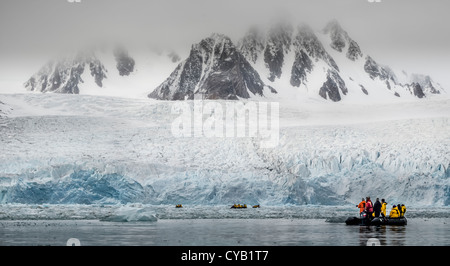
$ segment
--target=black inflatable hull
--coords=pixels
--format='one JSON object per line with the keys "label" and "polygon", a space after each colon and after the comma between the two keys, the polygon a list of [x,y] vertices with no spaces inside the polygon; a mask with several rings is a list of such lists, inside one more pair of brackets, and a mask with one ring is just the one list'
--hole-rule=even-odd
{"label": "black inflatable hull", "polygon": [[362,219],[360,218],[354,217],[350,217],[345,221],[346,225],[371,225],[375,226],[384,225],[401,225],[399,226],[407,225],[407,220],[405,217],[399,218],[385,218],[387,219],[381,218],[375,218],[371,220],[369,224],[365,224],[368,222],[363,223]]}

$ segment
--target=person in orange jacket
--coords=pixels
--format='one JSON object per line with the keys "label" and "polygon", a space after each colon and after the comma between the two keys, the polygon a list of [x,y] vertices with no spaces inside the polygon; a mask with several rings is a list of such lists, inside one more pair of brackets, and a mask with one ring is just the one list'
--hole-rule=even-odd
{"label": "person in orange jacket", "polygon": [[358,205],[355,206],[358,207],[360,210],[360,215],[365,209],[365,205],[366,203],[363,197],[362,200]]}

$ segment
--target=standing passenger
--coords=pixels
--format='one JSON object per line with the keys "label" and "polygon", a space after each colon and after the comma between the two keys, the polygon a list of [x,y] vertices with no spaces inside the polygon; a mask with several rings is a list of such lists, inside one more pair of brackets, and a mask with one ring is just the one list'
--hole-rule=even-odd
{"label": "standing passenger", "polygon": [[366,203],[365,210],[367,214],[367,219],[371,220],[372,218],[373,209],[373,205],[370,199],[370,197],[366,197]]}
{"label": "standing passenger", "polygon": [[402,215],[402,209],[400,204],[398,204],[397,207],[399,213],[399,217],[402,217],[403,213]]}
{"label": "standing passenger", "polygon": [[365,209],[365,205],[366,203],[363,197],[362,200],[358,205],[355,206],[358,207],[360,210],[360,215]]}
{"label": "standing passenger", "polygon": [[376,202],[375,202],[373,207],[375,216],[377,219],[380,215],[382,206],[379,200],[379,198],[376,198]]}
{"label": "standing passenger", "polygon": [[386,217],[386,212],[387,202],[386,204],[385,199],[382,199],[381,202],[382,202],[381,211],[381,215],[383,218]]}
{"label": "standing passenger", "polygon": [[401,206],[401,217],[405,217],[404,216],[406,212],[406,207],[403,203]]}

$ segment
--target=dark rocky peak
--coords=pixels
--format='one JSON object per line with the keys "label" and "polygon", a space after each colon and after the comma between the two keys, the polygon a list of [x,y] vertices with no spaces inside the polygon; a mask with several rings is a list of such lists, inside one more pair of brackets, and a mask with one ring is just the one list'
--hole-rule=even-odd
{"label": "dark rocky peak", "polygon": [[425,96],[422,86],[419,83],[415,82],[414,82],[410,85],[408,85],[409,88],[411,93],[415,96],[419,98],[424,98]]}
{"label": "dark rocky peak", "polygon": [[114,48],[113,52],[116,62],[117,62],[116,67],[119,72],[120,77],[121,76],[127,76],[132,72],[134,71],[135,62],[133,58],[129,56],[128,52],[127,51],[123,46],[118,46]]}
{"label": "dark rocky peak", "polygon": [[337,20],[332,20],[327,24],[323,30],[323,33],[329,35],[332,41],[330,45],[333,49],[340,52],[344,52],[345,48],[347,47],[346,57],[351,60],[354,61],[359,58],[363,56],[363,55],[359,46],[353,39],[351,39],[347,32],[343,29]]}
{"label": "dark rocky peak", "polygon": [[385,65],[381,65],[381,66],[387,74],[389,78],[389,80],[391,80],[395,84],[399,84],[399,82],[396,74],[394,70],[389,66]]}
{"label": "dark rocky peak", "polygon": [[[107,79],[107,75],[117,74],[121,76],[128,76],[135,70],[135,62],[126,49],[120,45],[111,46],[103,45],[94,45],[75,51],[67,52],[52,60],[47,63],[34,75],[24,84],[27,89],[33,91],[62,93],[75,94],[79,94],[79,85],[85,82],[81,77],[87,77],[83,73],[89,73],[94,79],[96,86],[103,87],[104,80]],[[106,58],[115,58],[116,66],[110,66],[108,70],[102,61]],[[108,59],[107,62],[111,61]]]}
{"label": "dark rocky peak", "polygon": [[[400,83],[394,71],[389,67],[380,65],[376,62],[369,56],[367,56],[365,66],[364,64],[364,69],[369,75],[373,79],[379,79],[386,82],[386,87],[390,90],[394,84],[395,85],[402,87],[413,95],[419,98],[424,98],[428,94],[440,94],[442,89],[440,85],[432,80],[430,76],[418,74],[412,74],[409,79],[410,80],[402,81],[405,83]],[[407,77],[407,73],[403,70],[403,74]],[[398,93],[395,94],[399,97]]]}
{"label": "dark rocky peak", "polygon": [[391,81],[395,83],[393,84],[397,84],[397,79],[394,73],[390,68],[386,67],[380,65],[376,62],[369,56],[368,57],[367,55],[366,60],[364,67],[365,72],[369,74],[370,78],[375,79],[375,78],[379,78],[380,80]]}
{"label": "dark rocky peak", "polygon": [[203,62],[205,64],[209,67],[216,65],[221,60],[229,61],[233,59],[232,57],[237,53],[237,50],[230,38],[222,34],[213,33],[210,37],[204,39],[197,44],[193,46],[192,51],[202,56]]}
{"label": "dark rocky peak", "polygon": [[106,75],[107,70],[99,60],[98,60],[93,51],[83,51],[70,55],[66,55],[61,57],[56,60],[51,60],[44,66],[24,84],[27,89],[33,91],[75,94],[79,94],[79,83],[83,83],[81,76],[84,72],[86,67],[88,68],[92,77],[94,77],[96,84],[100,87],[102,87],[102,82]]}
{"label": "dark rocky peak", "polygon": [[262,96],[264,88],[267,87],[273,92],[277,92],[272,88],[265,85],[261,80],[259,75],[241,53],[237,49],[229,37],[221,34],[214,34],[209,37],[202,40],[198,43],[193,45],[188,58],[179,64],[178,66],[166,80],[151,93],[147,97],[165,100],[178,100],[193,99],[195,94],[201,94],[204,99],[219,99],[236,100],[239,98],[250,98],[249,92]]}
{"label": "dark rocky peak", "polygon": [[411,81],[420,85],[423,90],[423,91],[434,94],[439,94],[441,93],[440,89],[442,89],[440,85],[434,82],[430,76],[429,75],[417,74],[412,74],[411,77]]}
{"label": "dark rocky peak", "polygon": [[268,44],[272,43],[280,47],[284,48],[286,53],[290,50],[291,43],[292,41],[292,37],[294,30],[293,26],[291,24],[287,23],[278,23],[271,27],[268,31],[267,36],[267,40]]}
{"label": "dark rocky peak", "polygon": [[313,63],[310,57],[302,50],[295,52],[295,59],[292,67],[291,74],[290,83],[292,86],[299,87],[303,83],[304,85],[307,81],[307,75],[309,72],[310,74],[313,69]]}
{"label": "dark rocky peak", "polygon": [[329,99],[335,102],[342,100],[341,93],[345,95],[346,95],[348,91],[344,81],[343,80],[338,73],[334,70],[328,70],[327,75],[327,79],[322,86],[319,91],[319,95],[325,99]]}
{"label": "dark rocky peak", "polygon": [[324,98],[334,101],[341,101],[341,94],[346,95],[348,90],[345,83],[339,74],[339,68],[334,60],[324,48],[322,44],[310,27],[306,25],[300,25],[297,30],[297,33],[293,42],[295,49],[295,60],[292,69],[290,82],[292,86],[298,87],[302,84],[306,85],[308,81],[307,79],[308,73],[312,72],[314,68],[314,63],[320,60],[324,61],[329,67],[327,71],[327,77],[319,91],[319,95]]}
{"label": "dark rocky peak", "polygon": [[294,38],[293,43],[297,53],[302,50],[306,52],[304,53],[317,62],[320,59],[324,61],[331,67],[338,71],[340,71],[336,63],[332,57],[328,53],[324,48],[322,44],[313,31],[308,25],[304,24],[297,27],[297,32]]}
{"label": "dark rocky peak", "polygon": [[334,49],[340,52],[342,52],[346,45],[347,40],[348,38],[348,34],[344,31],[340,25],[337,20],[331,20],[326,26],[323,30],[324,33],[330,35],[332,41],[331,46]]}
{"label": "dark rocky peak", "polygon": [[357,60],[358,58],[363,57],[363,53],[362,53],[360,48],[358,44],[354,41],[353,40],[349,40],[349,46],[346,55],[347,58],[353,61]]}
{"label": "dark rocky peak", "polygon": [[290,51],[291,47],[293,28],[290,24],[280,23],[271,28],[268,32],[266,42],[266,46],[264,50],[264,61],[270,72],[268,79],[271,81],[281,77],[285,54],[286,54]]}
{"label": "dark rocky peak", "polygon": [[238,43],[238,48],[241,53],[249,62],[254,63],[258,60],[260,54],[261,54],[265,47],[265,40],[263,35],[260,30],[256,27],[252,27]]}

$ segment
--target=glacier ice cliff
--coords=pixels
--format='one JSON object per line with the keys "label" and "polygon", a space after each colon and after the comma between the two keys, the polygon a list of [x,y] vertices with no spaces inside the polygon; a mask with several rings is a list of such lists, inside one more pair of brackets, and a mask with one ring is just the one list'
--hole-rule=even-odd
{"label": "glacier ice cliff", "polygon": [[[3,95],[1,100],[15,109],[7,117],[3,117],[0,138],[0,203],[47,204],[123,204],[130,203],[153,204],[190,204],[213,205],[241,203],[267,205],[332,205],[355,204],[364,196],[385,198],[387,202],[397,204],[446,206],[450,205],[450,125],[448,117],[448,100],[425,103],[400,103],[396,105],[382,105],[367,106],[339,105],[328,111],[329,106],[306,105],[292,109],[281,105],[279,145],[273,149],[261,148],[259,138],[175,138],[170,132],[170,125],[175,117],[170,113],[172,102],[153,102],[93,96],[72,96],[53,94]],[[35,106],[30,110],[42,110],[40,114],[28,114],[29,106]],[[22,101],[27,108],[20,108]]]}

